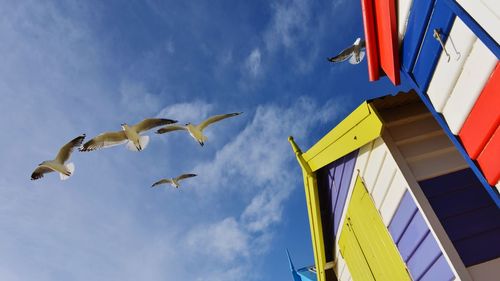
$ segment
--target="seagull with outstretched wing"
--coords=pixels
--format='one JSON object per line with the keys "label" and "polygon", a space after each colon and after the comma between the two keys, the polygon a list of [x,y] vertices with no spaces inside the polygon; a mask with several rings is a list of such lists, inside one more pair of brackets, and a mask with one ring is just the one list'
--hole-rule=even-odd
{"label": "seagull with outstretched wing", "polygon": [[31,180],[36,180],[41,178],[47,173],[54,172],[58,172],[61,180],[66,180],[71,176],[75,169],[74,163],[65,164],[68,160],[75,147],[80,147],[86,135],[82,133],[82,135],[75,138],[63,146],[59,151],[55,159],[51,160],[48,160],[41,162],[31,175]]}
{"label": "seagull with outstretched wing", "polygon": [[169,125],[161,128],[156,131],[157,134],[162,134],[173,131],[180,130],[186,130],[202,147],[207,140],[207,136],[203,135],[203,130],[209,125],[224,119],[242,114],[242,112],[237,113],[233,113],[217,115],[210,117],[199,124],[198,125],[194,124],[188,123],[184,125]]}
{"label": "seagull with outstretched wing", "polygon": [[187,178],[195,177],[197,175],[195,174],[183,174],[179,176],[174,178],[168,178],[162,179],[154,183],[151,187],[153,187],[157,186],[161,184],[169,184],[176,188],[179,188],[180,186],[179,180],[180,181]]}
{"label": "seagull with outstretched wing", "polygon": [[328,61],[335,63],[343,62],[344,61],[348,59],[351,64],[357,64],[361,62],[364,57],[365,53],[364,48],[365,50],[365,40],[361,39],[362,38],[357,38],[355,42],[352,45],[345,49],[336,56],[334,57],[328,58]]}
{"label": "seagull with outstretched wing", "polygon": [[148,118],[132,126],[125,124],[121,124],[122,131],[108,132],[103,133],[95,137],[84,144],[80,150],[86,152],[118,145],[125,143],[128,149],[134,151],[140,151],[146,148],[149,142],[149,136],[142,136],[141,133],[156,127],[176,123],[177,121],[169,119],[155,118]]}

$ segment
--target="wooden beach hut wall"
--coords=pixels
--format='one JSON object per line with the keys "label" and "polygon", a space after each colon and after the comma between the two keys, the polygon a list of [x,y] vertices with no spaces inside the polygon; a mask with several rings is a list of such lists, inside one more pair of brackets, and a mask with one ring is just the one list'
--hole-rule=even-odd
{"label": "wooden beach hut wall", "polygon": [[317,276],[318,280],[490,280],[500,275],[500,212],[476,175],[415,92],[410,92],[371,100],[363,103],[333,129],[303,154],[291,137],[291,143],[303,172],[306,197]]}
{"label": "wooden beach hut wall", "polygon": [[363,16],[367,50],[368,71],[372,82],[385,73],[396,86],[400,80],[400,74],[413,85],[418,94],[468,163],[498,207],[500,207],[500,198],[498,194],[500,187],[500,53],[500,1],[494,0],[397,0],[380,1],[368,0],[361,0],[363,5]]}

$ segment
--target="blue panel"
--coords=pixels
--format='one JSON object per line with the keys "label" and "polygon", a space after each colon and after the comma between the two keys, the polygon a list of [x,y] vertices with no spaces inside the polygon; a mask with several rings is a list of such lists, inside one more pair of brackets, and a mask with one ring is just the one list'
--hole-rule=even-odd
{"label": "blue panel", "polygon": [[439,30],[443,44],[445,42],[451,29],[452,24],[455,17],[452,13],[448,6],[441,1],[437,0],[423,42],[416,62],[412,72],[416,83],[424,92],[427,89],[433,74],[440,55],[443,50],[439,42],[433,37],[433,30],[435,29]]}
{"label": "blue panel", "polygon": [[348,192],[349,186],[351,181],[357,155],[357,151],[355,151],[345,156],[344,168],[342,174],[339,173],[335,173],[335,180],[336,184],[339,184],[339,199],[333,209],[334,215],[334,228],[333,226],[334,235],[336,235],[338,230],[341,216],[345,203]]}
{"label": "blue panel", "polygon": [[481,183],[475,175],[469,168],[463,170],[420,182],[422,189],[433,209],[458,252],[465,265],[469,266],[496,258],[500,256],[500,210],[484,188]]}
{"label": "blue panel", "polygon": [[414,216],[397,245],[403,259],[406,262],[423,240],[429,231],[429,229],[421,213],[422,212],[417,212]]}
{"label": "blue panel", "polygon": [[[500,229],[496,229],[485,233],[481,233],[467,239],[463,239],[459,241],[454,242],[454,244],[463,261],[466,266],[471,266],[477,264],[500,257]],[[463,228],[467,227],[466,223]]]}
{"label": "blue panel", "polygon": [[412,218],[417,211],[417,206],[416,206],[410,193],[406,191],[396,212],[389,225],[389,231],[394,241],[398,243],[403,233],[409,224]]}
{"label": "blue panel", "polygon": [[419,0],[417,1],[413,1],[408,20],[406,32],[402,44],[401,50],[402,58],[401,57],[402,67],[407,73],[411,72],[420,47],[423,36],[425,32],[434,2],[434,0]]}
{"label": "blue panel", "polygon": [[[322,223],[325,249],[333,249],[335,236],[337,232],[340,220],[345,203],[358,151],[357,150],[333,162],[316,172],[317,178],[321,217]],[[333,251],[325,251],[327,261],[331,261],[333,257],[332,258]]]}
{"label": "blue panel", "polygon": [[436,261],[429,269],[418,281],[450,281],[454,279],[454,275],[449,266],[444,256],[442,254]]}
{"label": "blue panel", "polygon": [[414,253],[407,262],[407,266],[414,281],[419,279],[432,265],[437,259],[442,254],[440,249],[432,234],[429,231],[426,236],[420,245]]}
{"label": "blue panel", "polygon": [[[490,231],[494,229],[500,229],[500,213],[495,205],[491,205],[488,207],[479,209],[457,216],[449,218],[443,221],[443,226],[446,230],[451,240],[458,240],[474,236],[475,234]],[[465,228],[464,226],[464,222],[469,222]],[[500,244],[500,236],[498,242]]]}

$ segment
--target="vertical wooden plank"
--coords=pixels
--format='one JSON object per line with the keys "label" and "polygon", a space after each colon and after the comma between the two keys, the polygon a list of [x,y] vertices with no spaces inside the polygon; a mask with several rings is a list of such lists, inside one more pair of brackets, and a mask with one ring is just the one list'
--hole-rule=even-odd
{"label": "vertical wooden plank", "polygon": [[497,63],[497,59],[481,41],[477,40],[474,45],[470,55],[464,65],[463,71],[459,77],[454,89],[443,110],[443,114],[452,133],[457,135],[466,118],[469,114],[473,106],[485,84],[488,80],[493,70]]}
{"label": "vertical wooden plank", "polygon": [[493,134],[495,130],[500,124],[500,63],[497,63],[494,71],[473,107],[462,128],[459,133],[459,136],[467,152],[472,159],[476,159]]}
{"label": "vertical wooden plank", "polygon": [[374,81],[379,79],[380,73],[379,74],[380,65],[378,51],[378,46],[376,28],[375,16],[375,12],[373,6],[373,0],[361,0],[363,20],[364,24],[365,39],[367,58],[368,71],[369,77],[369,81]]}
{"label": "vertical wooden plank", "polygon": [[425,34],[423,40],[415,65],[412,71],[412,74],[416,83],[422,91],[426,91],[439,57],[443,50],[439,41],[434,38],[434,30],[438,30],[443,43],[446,42],[455,16],[444,2],[437,0]]}
{"label": "vertical wooden plank", "polygon": [[409,13],[410,15],[410,10],[413,0],[399,0],[397,4],[398,14],[398,27],[399,42],[400,44],[403,39],[404,35],[405,34],[408,21]]}
{"label": "vertical wooden plank", "polygon": [[374,143],[373,149],[370,155],[370,159],[368,161],[366,168],[363,172],[363,177],[369,191],[373,190],[375,182],[380,172],[381,166],[386,153],[385,145],[379,137]]}
{"label": "vertical wooden plank", "polygon": [[394,85],[399,85],[400,81],[399,71],[400,71],[399,55],[397,26],[396,9],[395,0],[379,0],[374,2],[376,16],[377,30],[380,64],[382,68]]}
{"label": "vertical wooden plank", "polygon": [[365,255],[373,274],[377,280],[410,280],[402,259],[395,245],[392,241],[390,235],[372,201],[360,177],[358,177],[351,199],[350,208],[347,213],[352,219],[350,222],[353,230]]}
{"label": "vertical wooden plank", "polygon": [[420,48],[421,42],[427,27],[428,21],[432,11],[432,8],[434,4],[434,0],[420,0],[413,2],[408,21],[406,33],[402,43],[402,69],[409,73],[412,71],[414,63],[418,54]]}
{"label": "vertical wooden plank", "polygon": [[390,185],[394,178],[396,173],[397,167],[395,162],[390,154],[386,152],[386,153],[379,176],[377,178],[374,189],[372,190],[371,194],[375,204],[376,208],[379,209],[385,197],[389,190]]}
{"label": "vertical wooden plank", "polygon": [[442,52],[427,91],[428,96],[437,112],[441,112],[458,79],[464,63],[469,55],[472,48],[473,44],[477,38],[467,26],[457,17],[451,29],[450,34],[444,48],[450,53],[451,58],[448,60],[446,53]]}
{"label": "vertical wooden plank", "polygon": [[485,177],[490,185],[495,185],[500,179],[500,126],[499,126],[477,159],[477,161]]}

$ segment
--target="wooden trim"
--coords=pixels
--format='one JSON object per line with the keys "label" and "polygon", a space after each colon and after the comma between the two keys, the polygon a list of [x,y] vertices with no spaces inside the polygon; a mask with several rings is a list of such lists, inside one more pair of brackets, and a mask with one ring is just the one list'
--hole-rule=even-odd
{"label": "wooden trim", "polygon": [[375,81],[379,79],[380,75],[379,71],[380,67],[380,62],[379,62],[376,31],[375,20],[375,15],[373,5],[373,0],[361,0],[362,12],[363,20],[364,24],[365,40],[367,59],[369,81]]}

